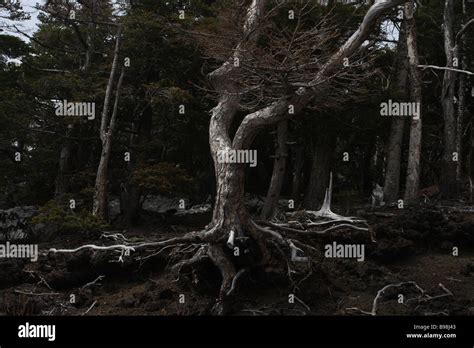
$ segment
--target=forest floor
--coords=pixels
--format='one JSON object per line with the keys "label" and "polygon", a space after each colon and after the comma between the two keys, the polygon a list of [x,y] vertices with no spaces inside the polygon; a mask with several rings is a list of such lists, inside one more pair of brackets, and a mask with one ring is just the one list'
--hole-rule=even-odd
{"label": "forest floor", "polygon": [[[372,242],[363,231],[337,230],[327,235],[315,235],[308,237],[321,253],[321,258],[312,262],[311,272],[296,279],[299,283],[297,287],[289,283],[287,275],[277,272],[252,271],[242,275],[232,299],[230,315],[368,315],[350,308],[355,307],[370,313],[376,293],[388,284],[413,281],[424,290],[423,294],[410,284],[387,289],[378,301],[377,315],[474,315],[474,213],[454,211],[431,206],[400,210],[386,208],[375,214],[369,211],[359,211],[376,233],[376,242]],[[0,261],[0,315],[198,315],[209,314],[217,296],[220,280],[219,274],[212,264],[204,262],[197,270],[184,270],[179,277],[167,268],[167,259],[159,255],[139,262],[126,258],[126,262],[110,262],[120,256],[110,252],[84,250],[73,254],[45,254],[35,263],[8,258]],[[150,228],[136,228],[125,232],[128,239],[135,240],[150,240],[181,235],[187,231],[203,227],[204,218],[192,225],[183,226],[174,221],[163,221]],[[363,243],[365,247],[365,260],[328,258],[324,257],[324,246],[334,241],[341,243]],[[76,234],[63,236],[40,244],[40,249],[59,248],[72,248],[85,244],[105,244],[97,235]],[[296,295],[296,301],[289,301],[289,294]],[[104,276],[101,280],[89,285],[100,276]],[[452,253],[457,248],[457,256]]]}

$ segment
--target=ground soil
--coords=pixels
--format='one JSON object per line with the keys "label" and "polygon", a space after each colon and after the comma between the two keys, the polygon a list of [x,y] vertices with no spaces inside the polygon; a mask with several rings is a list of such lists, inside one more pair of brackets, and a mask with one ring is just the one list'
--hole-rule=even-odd
{"label": "ground soil", "polygon": [[[386,209],[377,212],[357,211],[368,220],[376,236],[376,242],[371,242],[366,233],[340,230],[324,236],[317,235],[307,238],[322,252],[304,272],[296,275],[292,285],[285,272],[256,269],[241,276],[230,306],[230,315],[365,315],[356,310],[347,310],[353,306],[369,312],[377,292],[386,285],[406,281],[414,281],[432,297],[446,293],[439,284],[451,291],[452,295],[426,301],[414,300],[399,304],[399,294],[403,295],[404,301],[421,295],[412,286],[389,289],[379,301],[377,315],[474,315],[474,213],[455,212],[430,206],[409,209]],[[170,261],[162,254],[140,262],[125,257],[125,262],[109,262],[121,256],[113,252],[82,251],[74,254],[45,254],[35,263],[18,260],[0,260],[0,315],[198,315],[209,314],[217,296],[220,279],[219,273],[210,263],[204,262],[194,269],[184,269],[179,276],[167,267]],[[167,221],[151,226],[131,229],[124,232],[128,238],[139,240],[152,240],[181,235],[187,231],[203,227],[200,220],[193,225],[181,226],[178,221]],[[341,243],[364,243],[366,247],[365,262],[359,262],[353,259],[332,259],[324,257],[324,245],[334,241]],[[71,248],[84,244],[105,244],[98,235],[82,234],[59,235],[53,240],[40,242],[40,249],[57,248]],[[101,276],[105,276],[101,281],[89,286],[83,286]],[[288,298],[292,293],[297,297],[293,304]],[[453,255],[453,248],[458,248],[458,256]]]}

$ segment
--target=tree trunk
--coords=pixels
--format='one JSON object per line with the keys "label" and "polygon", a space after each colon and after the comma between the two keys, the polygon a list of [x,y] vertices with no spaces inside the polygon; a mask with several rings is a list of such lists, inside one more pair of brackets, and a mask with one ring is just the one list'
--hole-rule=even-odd
{"label": "tree trunk", "polygon": [[274,162],[274,166],[270,184],[264,205],[262,209],[261,216],[262,219],[267,219],[273,217],[277,211],[279,199],[284,178],[288,155],[288,148],[287,144],[288,134],[288,121],[284,120],[278,124],[277,139],[277,147]]}
{"label": "tree trunk", "polygon": [[[462,183],[463,159],[463,131],[464,115],[466,108],[466,82],[467,78],[466,74],[460,74],[458,92],[458,100],[456,132],[456,151],[458,154],[458,159],[456,171],[456,178],[459,183]],[[465,52],[462,52],[466,45],[465,35],[463,30],[468,24],[466,13],[467,11],[466,6],[466,2],[463,0],[462,7],[462,34],[456,36],[461,36],[455,44],[455,49],[454,53],[461,63],[461,69],[467,69],[467,61]]]}
{"label": "tree trunk", "polygon": [[108,169],[114,130],[118,106],[119,97],[124,74],[124,69],[123,67],[118,81],[113,112],[108,130],[103,142],[101,157],[97,172],[93,205],[93,212],[94,216],[98,216],[105,220],[108,220]]}
{"label": "tree trunk", "polygon": [[101,116],[101,120],[100,137],[102,145],[101,159],[99,164],[96,177],[93,201],[93,215],[101,218],[105,220],[108,218],[108,168],[111,148],[112,138],[114,130],[121,84],[123,80],[124,70],[123,65],[122,68],[120,77],[117,84],[114,107],[113,108],[112,116],[109,123],[108,117],[108,113],[116,71],[118,66],[118,61],[121,39],[122,28],[119,26],[117,33],[114,57],[104,100],[104,104]]}
{"label": "tree trunk", "polygon": [[[389,139],[386,152],[387,154],[385,177],[384,184],[384,201],[387,203],[393,203],[399,199],[401,154],[405,121],[404,117],[397,117],[392,120]],[[398,46],[397,83],[397,91],[400,96],[406,96],[408,70],[407,51],[406,24],[405,20],[403,20],[400,33]]]}
{"label": "tree trunk", "polygon": [[[443,198],[449,199],[455,197],[457,193],[456,168],[457,166],[454,160],[456,149],[456,122],[454,102],[456,79],[456,73],[447,69],[444,74],[441,97],[444,120],[444,149],[442,161],[441,186],[441,191]],[[454,0],[445,0],[444,21],[444,43],[446,59],[446,66],[452,68],[455,56],[454,29]]]}
{"label": "tree trunk", "polygon": [[458,96],[457,121],[456,119],[456,151],[458,154],[458,158],[456,170],[456,181],[461,182],[462,178],[463,156],[463,135],[464,113],[465,111],[466,93],[465,89],[466,85],[466,75],[462,74],[459,81]]}
{"label": "tree trunk", "polygon": [[408,55],[409,77],[410,94],[412,102],[418,103],[419,107],[419,114],[411,119],[409,149],[407,173],[404,200],[408,203],[412,203],[417,201],[420,182],[420,165],[421,151],[422,129],[422,102],[421,79],[420,72],[418,67],[419,63],[417,44],[417,36],[416,25],[414,17],[414,3],[410,1],[404,4],[405,10],[405,14],[407,29],[407,45]]}
{"label": "tree trunk", "polygon": [[334,147],[336,137],[321,135],[316,143],[313,151],[312,166],[310,178],[306,192],[304,205],[307,210],[316,210],[320,208],[325,197],[325,193],[328,186]]}

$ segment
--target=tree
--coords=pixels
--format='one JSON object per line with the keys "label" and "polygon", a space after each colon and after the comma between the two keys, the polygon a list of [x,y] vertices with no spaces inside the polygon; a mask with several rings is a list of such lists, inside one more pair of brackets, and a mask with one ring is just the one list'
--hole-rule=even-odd
{"label": "tree", "polygon": [[241,79],[242,69],[235,61],[245,63],[250,48],[257,42],[265,17],[265,1],[254,0],[247,11],[242,38],[235,47],[231,57],[208,76],[219,95],[218,104],[212,111],[209,133],[211,152],[214,161],[217,183],[217,195],[211,224],[203,235],[205,241],[209,242],[208,255],[221,271],[223,279],[219,300],[224,300],[237,273],[235,266],[226,256],[220,240],[239,238],[250,236],[259,244],[264,260],[266,256],[265,238],[275,238],[288,247],[288,243],[274,232],[261,228],[250,219],[244,207],[244,166],[240,164],[222,163],[219,159],[219,153],[235,150],[248,150],[260,129],[279,122],[300,111],[315,97],[325,92],[325,88],[331,81],[329,77],[339,71],[345,58],[350,58],[369,36],[376,21],[389,9],[404,2],[395,0],[378,2],[370,7],[358,29],[327,60],[318,70],[311,80],[305,83],[299,82],[299,86],[293,93],[281,97],[272,103],[246,115],[238,127],[232,140],[229,134],[229,129],[239,106],[241,89],[234,81]]}
{"label": "tree", "polygon": [[119,59],[122,31],[122,27],[118,24],[113,61],[110,74],[109,81],[107,85],[101,117],[100,136],[102,147],[102,151],[99,165],[97,172],[93,202],[93,208],[92,212],[94,216],[97,216],[105,220],[108,218],[108,171],[112,142],[115,129],[119,102],[122,84],[124,76],[125,70],[124,64],[121,65],[120,75],[115,90],[115,100],[113,106],[112,114],[109,119],[109,109],[112,96],[116,73],[119,66]]}
{"label": "tree", "polygon": [[284,120],[279,123],[277,127],[277,146],[275,155],[273,171],[265,202],[262,209],[261,218],[265,219],[273,217],[276,212],[278,207],[278,203],[284,179],[285,170],[287,165],[288,151],[287,141],[288,137],[288,121]]}
{"label": "tree", "polygon": [[410,129],[410,136],[408,162],[406,185],[404,199],[407,203],[414,203],[418,198],[418,194],[420,182],[420,168],[422,129],[422,102],[421,79],[419,68],[419,61],[417,43],[417,38],[416,25],[414,17],[415,7],[412,1],[405,3],[405,13],[407,29],[407,44],[408,64],[409,78],[410,94],[412,101],[419,105],[419,114],[411,118]]}
{"label": "tree", "polygon": [[[300,13],[291,26],[275,20],[276,16],[288,15],[284,4],[273,6],[265,0],[253,0],[245,12],[241,10],[227,17],[227,23],[239,23],[243,26],[229,35],[221,35],[221,42],[211,35],[214,62],[221,60],[221,65],[207,76],[217,95],[217,105],[212,109],[209,127],[209,143],[215,168],[216,184],[216,196],[212,219],[204,230],[187,233],[183,236],[134,246],[121,245],[109,246],[105,249],[137,250],[141,248],[174,246],[181,247],[189,243],[197,244],[198,250],[189,258],[185,257],[173,267],[179,269],[209,258],[220,271],[222,281],[214,312],[220,314],[225,312],[227,299],[233,292],[239,276],[248,269],[278,261],[286,269],[289,256],[293,261],[302,259],[296,254],[307,247],[295,237],[290,237],[279,231],[294,232],[281,226],[269,229],[251,218],[244,205],[245,163],[235,163],[231,156],[240,151],[249,151],[256,137],[261,130],[277,124],[299,113],[316,99],[321,107],[333,105],[347,94],[345,90],[357,88],[358,74],[346,66],[351,60],[366,69],[363,63],[364,52],[371,49],[372,45],[363,45],[370,38],[375,26],[384,14],[405,0],[392,0],[378,1],[369,7],[361,22],[352,35],[338,34],[325,16],[321,16],[319,23],[305,18],[306,5],[301,5],[295,13]],[[337,216],[329,210],[332,182],[328,188],[324,214]],[[282,261],[269,250],[275,242],[283,257]],[[74,252],[88,247],[97,248],[89,245],[70,250],[51,250],[57,252]],[[240,251],[246,251],[246,264],[239,259]],[[334,42],[340,42],[335,50],[327,48],[334,47]],[[202,32],[201,37],[210,37]]]}
{"label": "tree", "polygon": [[[403,141],[403,134],[405,122],[404,117],[397,117],[392,120],[389,139],[386,152],[387,156],[384,186],[384,201],[387,203],[393,203],[399,199],[401,162],[401,157]],[[406,26],[406,20],[402,20],[397,50],[397,81],[396,85],[397,91],[397,96],[405,96],[407,91],[407,80],[408,72],[407,49]]]}

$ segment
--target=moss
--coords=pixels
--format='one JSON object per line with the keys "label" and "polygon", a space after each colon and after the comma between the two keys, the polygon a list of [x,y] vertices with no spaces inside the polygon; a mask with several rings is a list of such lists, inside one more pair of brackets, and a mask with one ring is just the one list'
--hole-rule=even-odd
{"label": "moss", "polygon": [[108,223],[94,216],[89,211],[83,210],[76,212],[69,208],[68,204],[55,201],[50,201],[40,207],[36,216],[32,218],[32,224],[36,225],[39,224],[44,224],[48,230],[59,232],[91,232],[104,230],[110,227]]}

